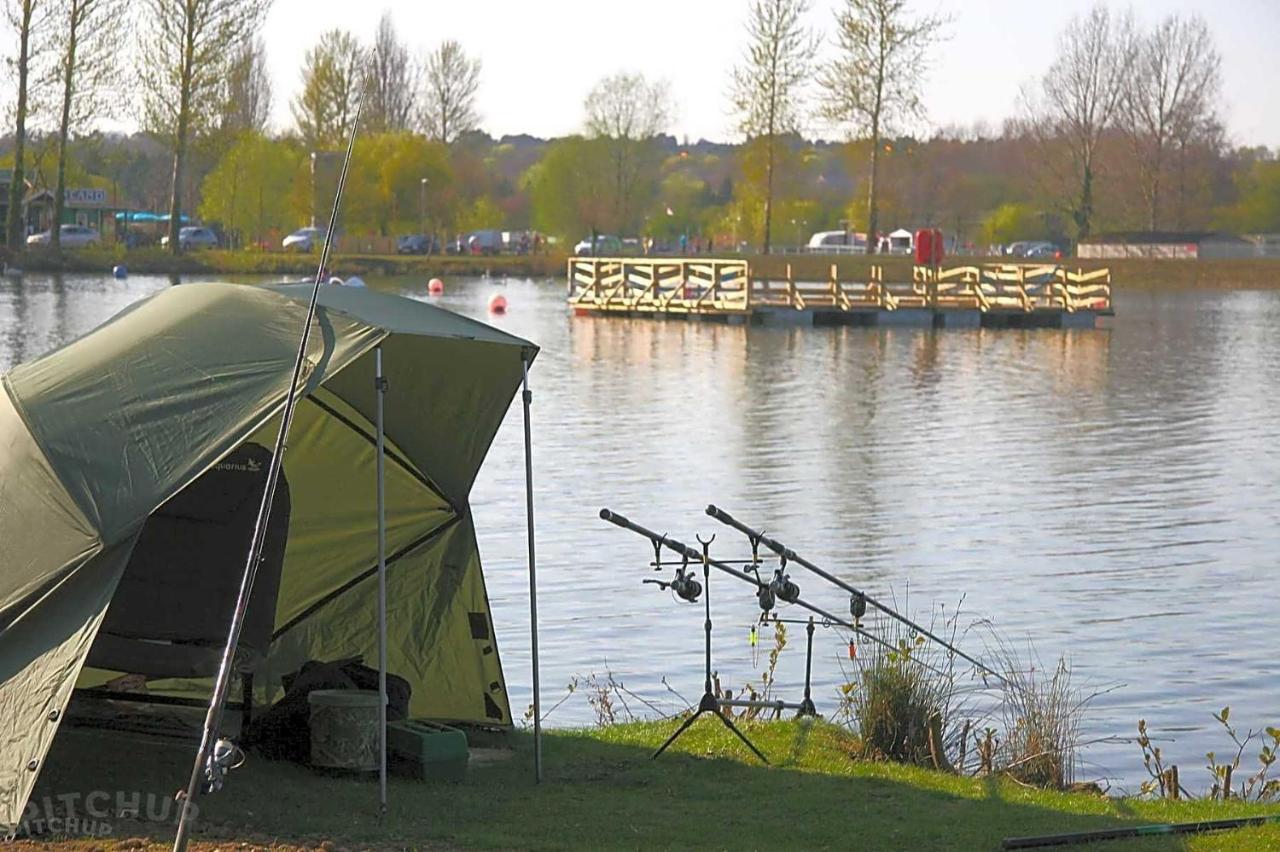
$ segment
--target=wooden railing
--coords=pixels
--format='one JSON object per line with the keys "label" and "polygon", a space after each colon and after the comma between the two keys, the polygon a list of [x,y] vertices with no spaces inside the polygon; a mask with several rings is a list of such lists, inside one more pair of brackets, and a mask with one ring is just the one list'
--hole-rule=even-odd
{"label": "wooden railing", "polygon": [[913,266],[912,281],[886,281],[883,265],[871,265],[866,282],[841,282],[836,265],[831,265],[827,281],[796,281],[788,263],[784,280],[752,279],[747,260],[697,260],[634,258],[573,258],[568,261],[569,305],[591,311],[736,314],[763,308],[848,312],[852,311],[917,309],[938,311],[975,310],[983,312],[1108,311],[1112,308],[1110,270],[1081,271],[1053,264],[990,264],[949,267]]}
{"label": "wooden railing", "polygon": [[657,260],[645,258],[573,258],[568,261],[569,302],[572,307],[592,310],[667,313],[746,313],[750,312],[749,266],[746,260]]}

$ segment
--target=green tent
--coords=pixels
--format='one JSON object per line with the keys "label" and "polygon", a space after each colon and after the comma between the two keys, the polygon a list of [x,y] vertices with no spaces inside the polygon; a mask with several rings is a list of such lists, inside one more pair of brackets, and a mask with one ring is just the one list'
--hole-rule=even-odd
{"label": "green tent", "polygon": [[[118,683],[121,675],[144,676],[147,693],[207,695],[230,619],[255,511],[288,388],[311,287],[198,284],[172,288],[132,306],[87,336],[5,375],[0,399],[0,823],[16,826],[74,688]],[[261,702],[280,698],[281,678],[307,661],[377,656],[376,354],[381,353],[385,378],[385,486],[388,606],[388,670],[412,686],[411,716],[508,726],[511,718],[468,501],[471,485],[537,347],[478,322],[414,301],[365,289],[322,287],[277,502],[237,661]]]}

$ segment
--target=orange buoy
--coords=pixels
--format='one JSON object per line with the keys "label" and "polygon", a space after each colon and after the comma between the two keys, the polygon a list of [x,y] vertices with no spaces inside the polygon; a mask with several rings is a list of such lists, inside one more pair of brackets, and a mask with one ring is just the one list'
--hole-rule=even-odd
{"label": "orange buoy", "polygon": [[489,302],[489,312],[493,314],[505,314],[507,309],[508,304],[505,296],[498,294],[491,298]]}
{"label": "orange buoy", "polygon": [[433,278],[429,281],[428,288],[429,295],[442,295],[444,291],[444,285],[441,279],[437,278]]}

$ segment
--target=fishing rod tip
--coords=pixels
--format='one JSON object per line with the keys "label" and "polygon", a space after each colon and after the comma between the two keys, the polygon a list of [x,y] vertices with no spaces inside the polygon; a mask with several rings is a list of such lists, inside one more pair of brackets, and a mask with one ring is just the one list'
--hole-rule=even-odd
{"label": "fishing rod tip", "polygon": [[599,517],[604,520],[609,521],[612,517],[612,512],[606,508],[602,508],[599,512]]}
{"label": "fishing rod tip", "polygon": [[705,513],[709,516],[715,517],[719,514],[720,510],[713,504],[709,504],[706,508]]}

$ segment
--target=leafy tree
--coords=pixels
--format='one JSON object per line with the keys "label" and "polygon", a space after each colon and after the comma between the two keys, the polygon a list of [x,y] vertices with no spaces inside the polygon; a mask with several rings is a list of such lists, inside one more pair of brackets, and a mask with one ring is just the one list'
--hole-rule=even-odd
{"label": "leafy tree", "polygon": [[[399,231],[418,231],[420,218],[424,216],[432,222],[449,221],[453,211],[447,206],[450,198],[448,191],[453,179],[445,146],[408,132],[357,136],[344,201],[344,219],[348,230],[360,230],[387,236]],[[424,177],[427,181],[426,189],[421,185]]]}
{"label": "leafy tree", "polygon": [[1023,203],[1006,203],[1000,205],[983,220],[982,227],[983,238],[988,245],[1005,244],[1020,240],[1029,240],[1043,237],[1045,231],[1044,217],[1031,206]]}
{"label": "leafy tree", "polygon": [[29,117],[31,91],[36,80],[32,78],[33,62],[39,51],[39,42],[52,20],[50,0],[4,0],[3,14],[5,26],[17,36],[18,47],[16,59],[12,60],[17,75],[14,140],[13,173],[10,185],[5,229],[6,241],[13,250],[19,250],[24,244],[22,221],[22,201],[25,188],[25,148],[27,140],[27,121]]}
{"label": "leafy tree", "polygon": [[390,13],[385,11],[379,21],[369,62],[368,85],[364,112],[365,126],[376,132],[391,132],[408,130],[413,122],[414,96],[418,86],[418,70],[411,58],[407,46],[398,39]]}
{"label": "leafy tree", "polygon": [[1172,14],[1135,43],[1131,73],[1124,80],[1124,94],[1118,116],[1135,154],[1139,187],[1147,206],[1147,227],[1156,231],[1160,224],[1162,190],[1172,150],[1185,148],[1215,124],[1215,105],[1219,97],[1221,59],[1206,21],[1198,15],[1184,18]]}
{"label": "leafy tree", "polygon": [[541,161],[530,169],[525,178],[531,199],[535,227],[547,233],[566,238],[577,238],[583,234],[595,235],[601,231],[612,212],[609,191],[612,175],[608,147],[597,140],[571,136],[550,143]]}
{"label": "leafy tree", "polygon": [[[1105,132],[1112,126],[1123,97],[1125,82],[1132,65],[1132,25],[1126,18],[1115,19],[1104,5],[1096,5],[1085,17],[1074,16],[1059,38],[1059,53],[1041,80],[1039,95],[1028,95],[1027,106],[1030,117],[1026,127],[1041,151],[1040,166],[1047,172],[1059,174],[1065,205],[1075,225],[1077,241],[1090,235],[1095,215],[1095,184],[1100,169],[1099,150]],[[1065,175],[1058,165],[1066,164]]]}
{"label": "leafy tree", "polygon": [[457,220],[457,230],[464,232],[485,229],[502,228],[504,221],[504,214],[495,201],[487,196],[481,196],[461,212]]}
{"label": "leafy tree", "polygon": [[259,37],[242,45],[231,61],[224,84],[219,129],[232,134],[239,134],[244,132],[265,133],[269,122],[273,97],[272,83],[266,64],[266,49],[264,41]]}
{"label": "leafy tree", "polygon": [[830,120],[848,125],[854,133],[868,137],[871,143],[867,209],[868,253],[875,252],[879,225],[878,216],[879,167],[884,135],[900,122],[923,117],[920,89],[928,63],[928,49],[937,42],[944,21],[936,17],[910,17],[907,0],[847,0],[836,14],[838,56],[823,69],[819,79],[825,91],[823,113]]}
{"label": "leafy tree", "polygon": [[271,140],[253,131],[245,131],[204,181],[200,214],[206,221],[219,222],[236,243],[261,243],[270,232],[292,228],[306,218],[310,206],[307,158],[295,143]]}
{"label": "leafy tree", "polygon": [[458,42],[447,39],[425,59],[423,102],[421,121],[424,131],[429,138],[451,145],[459,136],[475,129],[479,122],[476,103],[481,67],[480,60],[468,57]]}
{"label": "leafy tree", "polygon": [[140,18],[146,21],[147,28],[138,67],[144,92],[145,123],[148,128],[169,141],[174,156],[170,197],[169,248],[175,253],[179,251],[178,233],[182,214],[189,142],[209,127],[223,102],[219,95],[234,57],[259,29],[271,0],[141,0]]}
{"label": "leafy tree", "polygon": [[1280,233],[1280,161],[1258,160],[1237,178],[1237,186],[1240,197],[1239,201],[1219,214],[1218,221],[1222,225],[1242,233]]}
{"label": "leafy tree", "polygon": [[619,73],[604,78],[592,89],[585,101],[586,125],[589,136],[602,142],[608,150],[612,174],[611,188],[612,214],[606,227],[620,234],[635,232],[642,211],[653,194],[654,182],[647,177],[655,171],[658,155],[655,138],[669,122],[671,109],[668,88],[662,83],[651,83],[640,74]]}
{"label": "leafy tree", "polygon": [[753,0],[747,23],[748,45],[743,62],[733,70],[732,104],[739,117],[739,128],[748,140],[763,139],[766,153],[763,180],[763,253],[768,254],[770,248],[776,150],[779,136],[799,132],[803,113],[802,94],[809,77],[818,42],[801,21],[809,8],[808,0]]}
{"label": "leafy tree", "polygon": [[302,72],[303,88],[291,107],[300,135],[307,146],[314,149],[334,149],[344,147],[356,117],[366,53],[352,34],[344,30],[334,29],[324,33],[317,44],[307,51]]}
{"label": "leafy tree", "polygon": [[118,43],[123,31],[124,0],[62,0],[57,10],[60,20],[57,39],[57,72],[63,87],[57,136],[57,160],[51,245],[56,249],[60,247],[60,224],[63,220],[67,182],[68,143],[72,129],[83,124],[87,118],[112,114],[114,110],[118,67]]}

